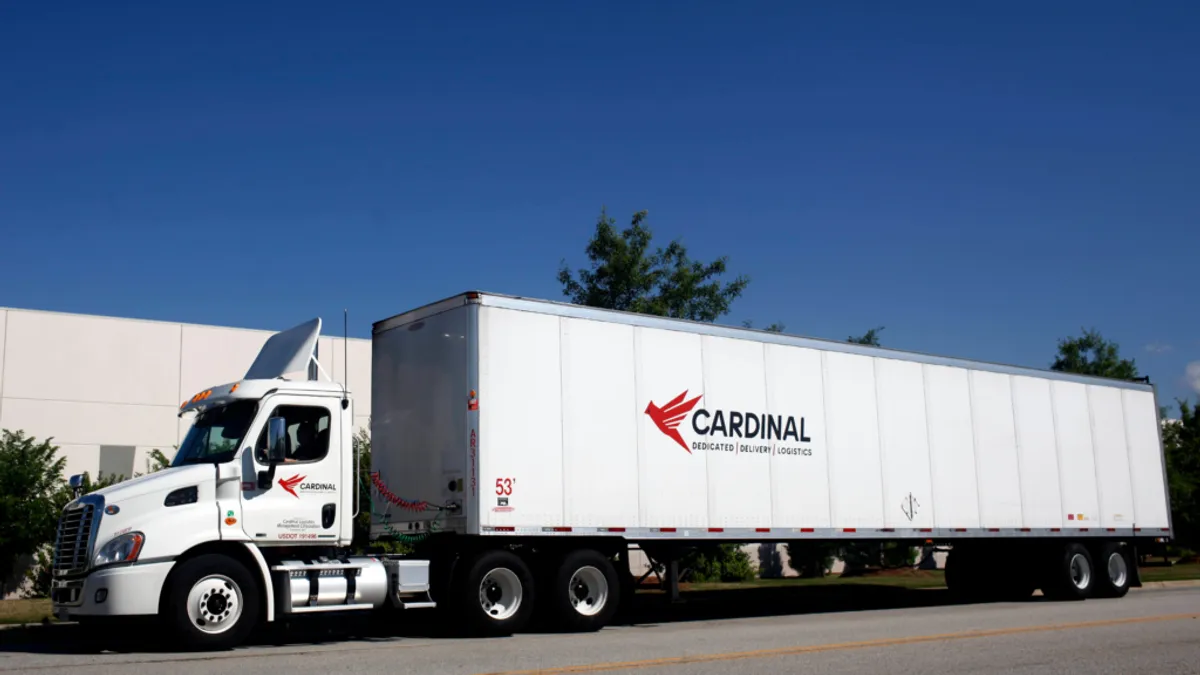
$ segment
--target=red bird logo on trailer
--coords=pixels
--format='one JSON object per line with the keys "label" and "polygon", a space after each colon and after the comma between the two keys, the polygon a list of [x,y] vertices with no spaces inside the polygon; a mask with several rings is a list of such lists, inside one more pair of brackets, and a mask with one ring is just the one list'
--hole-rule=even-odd
{"label": "red bird logo on trailer", "polygon": [[661,432],[676,442],[690,454],[691,450],[680,434],[677,429],[680,424],[702,398],[702,394],[688,401],[683,401],[689,392],[685,391],[660,408],[652,400],[648,405],[645,412]]}
{"label": "red bird logo on trailer", "polygon": [[297,498],[299,498],[294,488],[303,481],[306,477],[297,474],[285,479],[281,478],[278,482],[283,489]]}

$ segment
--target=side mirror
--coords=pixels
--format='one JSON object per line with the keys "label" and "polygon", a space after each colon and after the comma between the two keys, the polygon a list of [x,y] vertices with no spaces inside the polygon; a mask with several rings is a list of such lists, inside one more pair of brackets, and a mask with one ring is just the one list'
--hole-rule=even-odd
{"label": "side mirror", "polygon": [[76,474],[71,476],[70,477],[68,483],[74,497],[78,497],[83,487],[84,482],[84,478],[83,474]]}
{"label": "side mirror", "polygon": [[287,455],[287,426],[285,418],[279,417],[273,417],[268,419],[267,434],[267,454],[268,470],[257,472],[257,486],[259,490],[269,490],[274,479],[276,466],[284,462]]}
{"label": "side mirror", "polygon": [[287,431],[286,420],[282,417],[273,417],[268,420],[268,446],[267,450],[268,462],[271,464],[283,463],[286,458],[287,454]]}

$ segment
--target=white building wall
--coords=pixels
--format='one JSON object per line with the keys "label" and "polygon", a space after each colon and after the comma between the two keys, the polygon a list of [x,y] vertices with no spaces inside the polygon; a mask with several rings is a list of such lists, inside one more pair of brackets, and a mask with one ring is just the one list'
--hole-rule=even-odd
{"label": "white building wall", "polygon": [[[179,403],[206,388],[240,379],[265,341],[275,332],[225,327],[0,308],[0,429],[19,430],[38,439],[51,438],[66,461],[66,475],[84,472],[146,472],[149,453],[156,448],[171,458],[190,421],[177,418]],[[349,340],[349,384],[355,399],[356,422],[366,427],[370,408],[370,340]],[[347,372],[341,338],[321,337],[317,357],[331,378],[345,384]]]}

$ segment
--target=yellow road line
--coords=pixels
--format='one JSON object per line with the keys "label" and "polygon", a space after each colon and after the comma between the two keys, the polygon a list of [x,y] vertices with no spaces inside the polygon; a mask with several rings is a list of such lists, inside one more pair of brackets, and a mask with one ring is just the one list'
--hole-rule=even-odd
{"label": "yellow road line", "polygon": [[1042,632],[1080,629],[1144,623],[1200,619],[1200,613],[1186,613],[1073,623],[1029,626],[971,631],[933,635],[880,639],[864,641],[746,651],[659,658],[621,662],[614,662],[524,670],[496,672],[489,675],[563,675],[661,667],[691,664],[799,655],[811,653],[916,644],[931,642],[980,638]]}

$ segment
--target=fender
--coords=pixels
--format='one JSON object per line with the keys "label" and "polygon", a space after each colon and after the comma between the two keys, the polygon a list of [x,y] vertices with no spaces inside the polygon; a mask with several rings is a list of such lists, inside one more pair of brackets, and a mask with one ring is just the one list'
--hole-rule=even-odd
{"label": "fender", "polygon": [[263,584],[266,607],[266,614],[265,618],[268,623],[273,622],[275,618],[275,603],[273,583],[271,579],[269,567],[264,557],[257,547],[248,542],[243,542],[243,546],[246,548],[250,555],[257,563]]}

